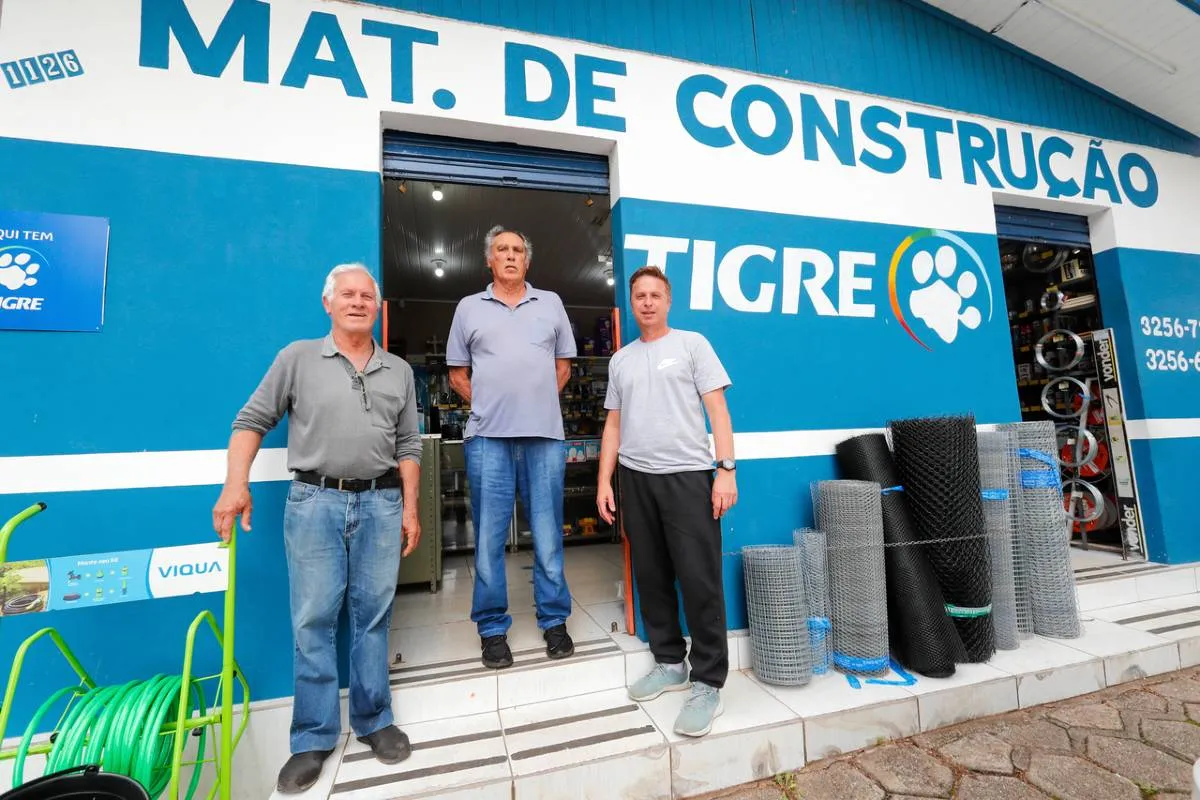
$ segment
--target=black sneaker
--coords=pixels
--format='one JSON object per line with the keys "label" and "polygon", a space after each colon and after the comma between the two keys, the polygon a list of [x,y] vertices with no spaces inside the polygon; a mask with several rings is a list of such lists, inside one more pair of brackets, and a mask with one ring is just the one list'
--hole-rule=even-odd
{"label": "black sneaker", "polygon": [[325,761],[333,751],[310,751],[292,755],[280,771],[277,781],[277,789],[282,794],[294,794],[302,792],[314,785],[320,776]]}
{"label": "black sneaker", "polygon": [[513,658],[505,634],[482,638],[482,662],[484,666],[494,669],[506,668],[513,664]]}
{"label": "black sneaker", "polygon": [[543,635],[547,645],[547,656],[552,659],[562,659],[573,655],[574,651],[573,641],[568,633],[565,625],[559,625],[546,630]]}

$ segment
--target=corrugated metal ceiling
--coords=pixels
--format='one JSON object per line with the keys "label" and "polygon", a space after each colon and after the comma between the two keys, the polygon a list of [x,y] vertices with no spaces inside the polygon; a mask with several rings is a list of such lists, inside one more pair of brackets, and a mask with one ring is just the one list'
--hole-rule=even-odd
{"label": "corrugated metal ceiling", "polygon": [[1087,81],[1196,135],[1200,135],[1200,5],[1178,0],[992,0],[924,0],[929,4]]}

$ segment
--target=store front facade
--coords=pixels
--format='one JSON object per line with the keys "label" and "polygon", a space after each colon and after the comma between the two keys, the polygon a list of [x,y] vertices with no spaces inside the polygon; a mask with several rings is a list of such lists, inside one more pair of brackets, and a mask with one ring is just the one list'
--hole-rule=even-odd
{"label": "store front facade", "polygon": [[[1105,325],[1113,331],[1140,509],[1133,534],[1152,561],[1200,561],[1200,540],[1179,479],[1200,456],[1200,227],[1200,160],[1186,153],[648,54],[354,3],[169,0],[82,6],[65,0],[7,0],[0,23],[0,54],[23,72],[6,73],[0,129],[0,210],[102,217],[109,225],[103,325],[99,332],[0,332],[0,361],[11,376],[4,402],[13,421],[0,451],[7,508],[48,501],[56,548],[71,554],[192,543],[207,538],[231,420],[279,348],[295,338],[322,336],[321,279],[338,262],[381,263],[380,186],[385,132],[425,134],[608,156],[616,294],[625,341],[634,334],[623,282],[645,263],[663,266],[673,285],[672,325],[707,335],[729,370],[741,500],[724,521],[725,585],[731,628],[746,627],[739,550],[747,544],[790,543],[793,530],[811,523],[810,482],[836,476],[832,447],[844,438],[903,417],[972,413],[981,425],[1022,418],[997,232],[997,206],[1085,216]],[[240,631],[250,631],[240,655],[262,698],[290,695],[290,640],[280,512],[287,485],[282,430],[268,438],[256,467],[254,531],[242,540]],[[165,670],[177,655],[142,647],[146,632],[193,616],[202,597],[102,610],[110,624],[63,622],[78,652],[129,654],[120,674]],[[28,273],[15,266],[0,294],[33,296]],[[6,621],[3,654],[8,658],[25,621]],[[39,54],[55,54],[62,73],[50,77]]]}

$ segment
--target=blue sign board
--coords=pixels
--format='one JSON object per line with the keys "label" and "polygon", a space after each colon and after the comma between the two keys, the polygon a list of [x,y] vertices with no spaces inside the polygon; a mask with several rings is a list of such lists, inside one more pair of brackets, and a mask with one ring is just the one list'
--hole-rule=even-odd
{"label": "blue sign board", "polygon": [[108,220],[103,218],[67,215],[0,211],[0,330],[49,331],[98,331],[102,328],[109,229]]}

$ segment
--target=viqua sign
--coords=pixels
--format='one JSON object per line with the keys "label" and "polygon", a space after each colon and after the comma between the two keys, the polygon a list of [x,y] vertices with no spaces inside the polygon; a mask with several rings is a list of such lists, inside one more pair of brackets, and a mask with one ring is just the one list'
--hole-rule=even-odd
{"label": "viqua sign", "polygon": [[[1061,136],[993,123],[988,124],[925,111],[899,111],[880,101],[852,103],[846,98],[821,99],[814,93],[751,82],[736,87],[710,72],[696,72],[670,87],[677,123],[692,141],[713,149],[738,148],[755,157],[787,156],[804,161],[834,160],[845,166],[894,175],[914,163],[930,180],[954,180],[995,189],[1037,192],[1049,198],[1080,198],[1149,208],[1159,200],[1159,180],[1151,161],[1138,152],[1108,153],[1102,141],[1090,140],[1085,151]],[[369,99],[360,65],[386,52],[390,81],[390,103],[409,104],[432,77],[414,74],[416,48],[436,48],[444,44],[439,30],[356,16],[352,23],[329,11],[311,11],[298,35],[276,36],[271,25],[272,7],[264,0],[233,0],[208,40],[201,33],[186,0],[143,0],[138,63],[143,68],[170,70],[172,42],[178,45],[192,74],[223,77],[240,51],[242,81],[303,91],[313,79],[338,83],[349,98]],[[528,43],[505,41],[501,63],[479,75],[501,77],[506,118],[558,122],[573,108],[576,127],[624,133],[629,110],[621,99],[629,71],[625,60],[577,54],[568,60],[554,51]],[[452,86],[431,90],[434,105],[449,111],[458,103]],[[269,53],[281,50],[291,53],[281,73],[271,74]],[[536,75],[536,92],[531,87],[531,75]],[[943,158],[943,145],[953,158]]]}
{"label": "viqua sign", "polygon": [[210,572],[222,572],[221,564],[215,560],[210,562],[175,564],[157,567],[159,575],[164,579],[180,577],[186,577],[203,575]]}

